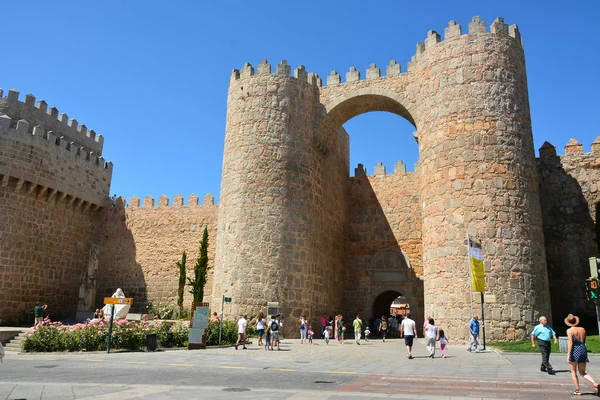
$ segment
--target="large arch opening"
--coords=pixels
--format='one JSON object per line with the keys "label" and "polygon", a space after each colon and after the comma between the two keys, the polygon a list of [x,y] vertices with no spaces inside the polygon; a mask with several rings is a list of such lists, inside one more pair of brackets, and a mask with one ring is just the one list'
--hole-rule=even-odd
{"label": "large arch opening", "polygon": [[316,129],[315,144],[326,151],[332,138],[340,127],[350,120],[360,115],[375,112],[384,112],[397,115],[413,126],[411,133],[417,130],[417,123],[410,111],[412,103],[403,97],[403,93],[399,93],[381,88],[362,88],[353,93],[348,93],[343,90],[343,85],[324,89],[321,98],[322,103],[321,116],[317,122]]}
{"label": "large arch opening", "polygon": [[362,165],[367,176],[384,173],[389,174],[407,172],[413,172],[419,157],[419,145],[414,135],[415,129],[413,124],[403,117],[393,113],[377,111],[361,114],[347,121],[343,126],[349,136],[349,143],[350,154],[349,163],[350,167],[349,176],[358,176],[360,172],[358,165]]}

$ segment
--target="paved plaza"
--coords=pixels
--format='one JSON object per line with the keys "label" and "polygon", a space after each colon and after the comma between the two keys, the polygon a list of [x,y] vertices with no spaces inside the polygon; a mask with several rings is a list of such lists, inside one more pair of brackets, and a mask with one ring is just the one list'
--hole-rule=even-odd
{"label": "paved plaza", "polygon": [[[280,351],[268,352],[254,343],[248,345],[248,350],[236,350],[232,347],[193,351],[181,350],[160,351],[153,353],[139,352],[95,353],[23,354],[9,353],[0,366],[0,399],[205,399],[292,399],[296,400],[349,399],[566,399],[573,388],[564,353],[552,354],[551,361],[557,371],[554,377],[539,371],[540,354],[503,354],[489,349],[479,354],[467,352],[463,346],[448,345],[447,358],[428,358],[424,339],[416,340],[413,360],[406,359],[403,340],[361,342],[360,346],[349,340],[342,346],[333,341],[328,345],[317,339],[313,345],[299,344],[299,340],[285,339]],[[595,378],[600,374],[600,356],[591,355],[589,370]],[[591,395],[593,390],[582,381],[583,394]]]}

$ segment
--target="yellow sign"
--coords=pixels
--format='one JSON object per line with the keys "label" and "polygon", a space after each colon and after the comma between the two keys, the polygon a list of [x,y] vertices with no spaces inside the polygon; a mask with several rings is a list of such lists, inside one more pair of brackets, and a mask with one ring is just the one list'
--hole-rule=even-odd
{"label": "yellow sign", "polygon": [[114,305],[124,304],[131,305],[132,303],[132,298],[117,298],[108,297],[104,298],[104,304],[116,304]]}

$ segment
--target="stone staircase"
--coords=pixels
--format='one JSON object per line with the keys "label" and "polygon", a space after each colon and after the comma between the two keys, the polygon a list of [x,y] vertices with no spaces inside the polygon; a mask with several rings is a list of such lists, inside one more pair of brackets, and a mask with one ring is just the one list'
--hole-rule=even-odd
{"label": "stone staircase", "polygon": [[[16,353],[21,352],[21,344],[25,334],[32,330],[31,328],[22,328],[14,331],[11,331],[12,335],[12,339],[9,340],[3,345],[6,353]],[[9,332],[5,332],[5,334],[7,333]]]}

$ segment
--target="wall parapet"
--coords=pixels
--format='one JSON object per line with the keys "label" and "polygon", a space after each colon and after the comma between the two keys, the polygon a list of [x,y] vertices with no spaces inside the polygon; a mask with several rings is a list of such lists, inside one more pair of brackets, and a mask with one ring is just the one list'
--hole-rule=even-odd
{"label": "wall parapet", "polygon": [[6,97],[3,97],[4,92],[0,88],[0,115],[4,114],[9,116],[13,121],[26,120],[32,124],[41,126],[44,130],[54,132],[55,136],[60,137],[64,137],[66,142],[75,142],[77,146],[99,155],[102,154],[104,138],[93,130],[88,130],[85,124],[81,124],[75,119],[70,119],[66,113],[60,113],[56,107],[48,108],[48,104],[44,100],[40,100],[35,104],[36,97],[31,94],[26,95],[24,101],[19,101],[20,92],[15,89],[10,89]]}
{"label": "wall parapet", "polygon": [[598,136],[591,145],[591,152],[585,152],[583,144],[573,138],[568,141],[564,147],[564,155],[558,155],[555,146],[546,141],[543,144],[539,149],[539,155],[538,160],[547,161],[559,161],[568,163],[576,161],[586,161],[586,160],[595,164],[600,158],[600,136]]}
{"label": "wall parapet", "polygon": [[154,209],[170,207],[210,207],[215,206],[215,202],[214,197],[210,194],[206,194],[203,199],[203,204],[199,205],[199,197],[193,194],[188,197],[188,201],[186,205],[184,205],[184,198],[178,194],[173,197],[171,204],[168,197],[164,195],[160,195],[157,205],[153,196],[149,196],[144,197],[143,205],[139,197],[133,196],[127,204],[127,208],[135,208]]}
{"label": "wall parapet", "polygon": [[[379,176],[390,175],[406,175],[412,173],[406,171],[406,166],[402,160],[398,160],[394,166],[392,173],[388,173],[386,166],[382,162],[378,162],[374,167],[372,175],[368,175],[367,170],[362,163],[357,164],[359,165],[355,169],[355,177]],[[417,161],[414,165],[414,172],[419,172],[419,164]]]}
{"label": "wall parapet", "polygon": [[0,155],[0,174],[6,177],[11,177],[19,180],[33,183],[97,205],[102,207],[108,198],[113,168],[112,162],[105,161],[103,157],[73,141],[69,141],[65,136],[57,136],[54,131],[48,131],[39,125],[34,125],[24,119],[15,120],[7,115],[0,115],[0,143],[3,151]]}

